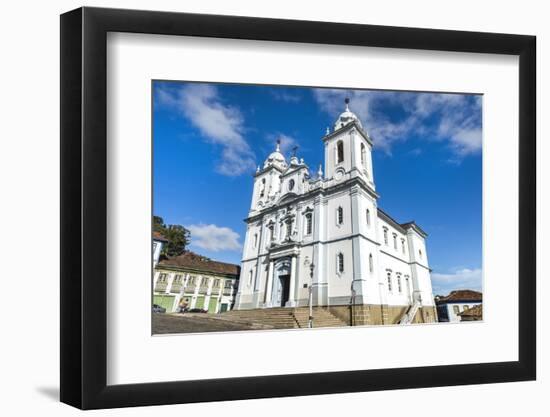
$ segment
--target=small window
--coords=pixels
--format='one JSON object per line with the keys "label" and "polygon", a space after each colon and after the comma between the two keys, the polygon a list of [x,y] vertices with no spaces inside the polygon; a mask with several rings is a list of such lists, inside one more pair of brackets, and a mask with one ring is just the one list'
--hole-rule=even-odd
{"label": "small window", "polygon": [[453,305],[453,310],[454,314],[458,314],[460,311],[459,306],[457,305]]}
{"label": "small window", "polygon": [[251,270],[249,271],[248,286],[250,287],[252,283],[253,277],[253,271]]}
{"label": "small window", "polygon": [[419,251],[419,257],[422,258],[422,250],[419,249],[418,253]]}
{"label": "small window", "polygon": [[255,234],[254,237],[254,241],[253,248],[256,248],[257,247],[258,239],[258,234]]}
{"label": "small window", "polygon": [[344,145],[342,141],[338,141],[337,144],[337,162],[338,164],[343,162],[344,160]]}
{"label": "small window", "polygon": [[180,274],[176,275],[175,274],[174,283],[178,284],[182,282],[182,275],[178,275]]}
{"label": "small window", "polygon": [[[226,280],[224,286],[224,288],[229,289],[232,287],[232,283],[231,280]],[[250,272],[252,272],[251,270]]]}
{"label": "small window", "polygon": [[366,220],[367,226],[370,226],[370,211],[368,208],[366,211]]}
{"label": "small window", "polygon": [[386,246],[387,244],[388,246],[388,230],[385,226],[383,229],[384,242]]}
{"label": "small window", "polygon": [[373,258],[372,254],[369,254],[369,270],[372,274],[373,270]]}
{"label": "small window", "polygon": [[401,293],[402,293],[401,276],[399,275],[397,276],[397,280],[398,292]]}
{"label": "small window", "polygon": [[215,279],[213,284],[213,288],[214,287],[218,288],[220,284],[220,280],[219,279]]}
{"label": "small window", "polygon": [[366,151],[365,146],[362,142],[360,146],[361,154],[361,164],[364,166],[362,167],[366,167]]}
{"label": "small window", "polygon": [[265,186],[266,182],[265,178],[263,178],[261,183],[260,194],[260,198],[263,197],[264,197],[265,191]]}
{"label": "small window", "polygon": [[391,274],[389,271],[387,274],[387,281],[388,291],[391,292],[392,292],[392,285]]}
{"label": "small window", "polygon": [[401,239],[402,252],[404,255],[406,251],[405,250],[405,239]]}
{"label": "small window", "polygon": [[337,256],[337,269],[339,273],[343,273],[344,271],[344,255],[341,253],[340,252]]}
{"label": "small window", "polygon": [[290,219],[288,222],[287,220],[286,226],[287,234],[287,238],[290,238],[292,234],[292,222]]}
{"label": "small window", "polygon": [[393,233],[393,245],[395,250],[397,250],[397,234]]}
{"label": "small window", "polygon": [[209,285],[209,280],[208,278],[204,278],[202,283],[202,287],[203,286],[205,287]]}
{"label": "small window", "polygon": [[273,241],[274,239],[274,227],[275,226],[271,225],[268,227],[269,231],[269,241]]}
{"label": "small window", "polygon": [[306,235],[311,235],[312,231],[312,215],[311,213],[307,213],[305,217],[306,221]]}
{"label": "small window", "polygon": [[295,185],[295,181],[294,179],[290,179],[289,182],[288,187],[289,191],[292,191],[293,190]]}
{"label": "small window", "polygon": [[337,224],[341,225],[342,223],[343,225],[343,219],[344,221],[343,214],[343,209],[342,207],[338,207],[337,210]]}
{"label": "small window", "polygon": [[162,283],[166,282],[167,278],[167,274],[163,273],[162,273],[159,275],[158,282],[162,282]]}

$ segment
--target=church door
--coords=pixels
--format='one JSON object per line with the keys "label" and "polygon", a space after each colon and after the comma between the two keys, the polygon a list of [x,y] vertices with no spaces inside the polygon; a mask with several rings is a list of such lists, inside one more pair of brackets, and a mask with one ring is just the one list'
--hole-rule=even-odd
{"label": "church door", "polygon": [[279,306],[284,307],[289,298],[290,280],[290,275],[280,275],[279,278],[279,284],[278,288],[277,301],[276,305]]}

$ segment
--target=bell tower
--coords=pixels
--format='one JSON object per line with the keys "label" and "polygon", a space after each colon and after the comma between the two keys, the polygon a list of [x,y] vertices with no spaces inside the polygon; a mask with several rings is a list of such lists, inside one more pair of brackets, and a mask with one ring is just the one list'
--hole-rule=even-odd
{"label": "bell tower", "polygon": [[351,177],[360,176],[374,191],[374,182],[372,160],[372,149],[373,143],[367,132],[364,130],[361,122],[357,115],[350,110],[349,105],[350,101],[348,97],[345,100],[345,111],[337,118],[332,132],[327,128],[327,133],[323,139],[325,148],[325,177],[328,179],[340,180],[346,177]]}

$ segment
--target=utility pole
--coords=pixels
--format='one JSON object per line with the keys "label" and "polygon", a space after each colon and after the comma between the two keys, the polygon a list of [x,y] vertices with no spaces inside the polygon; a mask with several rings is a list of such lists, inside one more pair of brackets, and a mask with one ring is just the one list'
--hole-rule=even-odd
{"label": "utility pole", "polygon": [[309,315],[308,326],[309,328],[313,328],[313,294],[312,289],[314,270],[315,265],[311,262],[310,269],[310,277],[309,294],[309,298],[308,302],[309,306]]}

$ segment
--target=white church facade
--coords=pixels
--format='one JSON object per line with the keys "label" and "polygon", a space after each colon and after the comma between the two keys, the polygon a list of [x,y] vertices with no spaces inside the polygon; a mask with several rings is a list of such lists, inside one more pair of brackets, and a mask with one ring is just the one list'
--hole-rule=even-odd
{"label": "white church facade", "polygon": [[328,130],[322,140],[324,145],[324,175],[320,167],[315,176],[311,176],[308,166],[294,155],[288,163],[278,146],[255,175],[251,207],[246,221],[247,225],[240,276],[235,308],[243,310],[282,307],[306,307],[311,301],[314,306],[322,306],[349,323],[360,324],[388,324],[437,321],[425,240],[427,234],[414,222],[400,224],[378,207],[372,160],[373,142],[357,117],[350,109],[346,98],[346,110],[339,116],[332,131]]}

